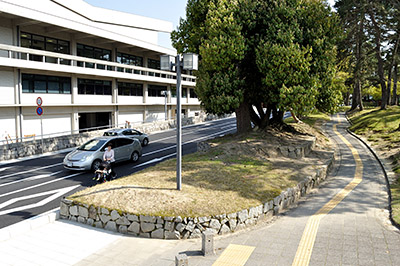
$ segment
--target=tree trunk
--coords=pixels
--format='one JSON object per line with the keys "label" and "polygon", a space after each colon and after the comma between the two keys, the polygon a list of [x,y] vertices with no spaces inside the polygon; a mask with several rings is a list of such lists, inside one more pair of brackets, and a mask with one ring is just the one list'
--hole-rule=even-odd
{"label": "tree trunk", "polygon": [[361,98],[361,85],[362,69],[363,59],[362,50],[364,31],[364,16],[362,16],[360,21],[359,24],[359,28],[357,33],[356,50],[356,63],[354,71],[354,83],[352,99],[352,105],[350,111],[351,111],[355,110],[358,106],[359,107],[361,111],[363,108]]}
{"label": "tree trunk", "polygon": [[251,125],[250,108],[249,104],[245,102],[242,102],[239,107],[235,110],[237,123],[237,133],[241,134],[251,130]]}
{"label": "tree trunk", "polygon": [[392,98],[391,105],[396,105],[398,104],[397,89],[397,77],[398,67],[397,62],[394,67],[394,71],[393,84]]}
{"label": "tree trunk", "polygon": [[370,8],[369,13],[375,32],[375,55],[377,59],[377,65],[378,69],[377,69],[379,80],[380,86],[381,84],[382,98],[381,109],[383,110],[387,108],[388,95],[384,74],[384,63],[381,54],[381,30],[375,18],[374,12],[373,12]]}
{"label": "tree trunk", "polygon": [[352,105],[350,111],[357,109],[358,106],[361,112],[363,109],[363,107],[361,99],[361,83],[358,79],[354,85],[353,95],[352,100]]}
{"label": "tree trunk", "polygon": [[[392,60],[389,67],[388,80],[387,92],[388,96],[387,99],[387,103],[388,105],[392,104],[393,100],[392,98],[391,100],[391,87],[392,75],[395,67],[397,67],[397,64],[396,59],[399,45],[400,41],[400,35],[398,31],[397,33],[397,38],[393,52],[392,56]],[[393,82],[393,90],[396,84],[397,85],[397,73],[395,73],[395,79],[396,81]],[[396,95],[394,94],[393,94],[394,96]]]}

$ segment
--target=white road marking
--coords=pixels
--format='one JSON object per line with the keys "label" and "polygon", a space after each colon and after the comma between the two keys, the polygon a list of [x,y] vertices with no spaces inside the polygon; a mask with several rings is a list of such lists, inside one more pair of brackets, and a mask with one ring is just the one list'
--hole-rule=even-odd
{"label": "white road marking", "polygon": [[0,168],[0,172],[1,172],[11,167],[2,167],[4,168]]}
{"label": "white road marking", "polygon": [[[202,129],[198,130],[199,129],[192,130],[184,133],[181,135],[185,135],[190,134],[194,132],[200,132],[208,130],[211,128],[217,127],[221,127],[221,129],[223,129],[225,128],[220,126],[229,125],[231,126],[226,126],[224,127],[236,127],[236,125],[234,126],[232,124],[232,122],[228,122],[230,123],[225,123],[220,125],[216,125],[209,128]],[[156,143],[164,140],[176,138],[175,134],[174,136],[167,137],[153,141],[152,142],[152,143]]]}
{"label": "white road marking", "polygon": [[0,184],[0,187],[13,184],[22,182],[27,181],[37,180],[38,179],[45,178],[58,174],[62,172],[62,170],[49,174],[44,174],[30,177],[19,180],[14,181],[3,184]]}
{"label": "white road marking", "polygon": [[58,164],[54,164],[46,166],[36,168],[32,168],[28,170],[20,172],[15,172],[15,173],[2,176],[0,176],[0,179],[2,179],[13,176],[22,174],[34,171],[45,169],[58,166],[63,164],[61,163],[56,163]]}
{"label": "white road marking", "polygon": [[[231,131],[231,129],[229,129],[220,132],[195,139],[192,140],[187,142],[185,142],[181,145],[189,144],[201,140],[207,139],[220,134],[223,133]],[[158,152],[163,151],[170,149],[176,148],[177,145],[173,145],[159,150],[147,153],[142,155],[142,157],[150,155]],[[132,169],[140,166],[144,164],[142,164],[137,166],[132,167]],[[168,157],[172,156],[172,154],[165,156],[165,158]],[[147,164],[147,162],[143,163],[146,164]],[[175,152],[174,155],[176,154]],[[162,158],[164,158],[163,156]]]}
{"label": "white road marking", "polygon": [[169,157],[175,156],[177,154],[175,153],[171,154],[170,154],[166,156],[160,158],[156,158],[149,161],[143,163],[139,165],[137,165],[133,167],[132,168],[132,169],[136,168],[149,164],[161,161]]}
{"label": "white road marking", "polygon": [[84,173],[78,173],[70,175],[60,178],[56,179],[46,182],[35,185],[28,187],[23,188],[18,190],[12,191],[8,193],[2,194],[1,193],[0,198],[3,197],[17,193],[24,191],[41,186],[43,186],[52,183],[67,179],[75,176],[83,174]]}
{"label": "white road marking", "polygon": [[220,128],[222,129],[229,128],[234,129],[232,128],[236,128],[236,125],[230,125],[226,126]]}
{"label": "white road marking", "polygon": [[0,211],[0,216],[19,211],[21,211],[33,208],[42,206],[58,198],[72,190],[80,186],[81,185],[76,185],[74,186],[69,187],[48,191],[44,192],[11,199],[1,204],[0,205],[0,209],[3,209],[5,207],[15,203],[19,201],[21,201],[33,198],[49,195],[52,195],[36,203],[23,206],[3,211]]}

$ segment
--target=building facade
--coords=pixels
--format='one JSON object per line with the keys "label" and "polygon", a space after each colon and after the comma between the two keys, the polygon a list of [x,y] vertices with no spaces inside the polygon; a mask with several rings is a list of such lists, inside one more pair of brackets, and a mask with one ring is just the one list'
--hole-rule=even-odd
{"label": "building facade", "polygon": [[[164,54],[175,55],[177,51],[158,46],[157,42],[158,32],[171,32],[173,23],[95,7],[80,0],[0,0],[0,139],[9,138],[13,139],[36,135],[56,135],[74,133],[91,128],[105,126],[115,127],[123,125],[127,122],[133,124],[174,118],[176,114],[176,73],[160,71],[159,57]],[[182,111],[186,117],[198,116],[201,111],[200,104],[194,91],[196,77],[187,72],[182,77]],[[43,116],[36,114],[38,96],[42,99]]]}

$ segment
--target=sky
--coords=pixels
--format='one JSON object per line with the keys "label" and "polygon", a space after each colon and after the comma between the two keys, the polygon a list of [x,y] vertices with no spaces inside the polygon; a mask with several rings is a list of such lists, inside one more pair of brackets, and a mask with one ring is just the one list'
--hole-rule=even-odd
{"label": "sky", "polygon": [[[179,24],[179,20],[186,17],[186,6],[187,0],[111,0],[83,0],[86,2],[94,6],[120,11],[157,19],[164,20],[168,21],[173,23],[173,29],[175,30]],[[168,48],[173,49],[171,43],[169,34],[165,33],[159,33],[158,39],[158,45]]]}
{"label": "sky", "polygon": [[[186,18],[186,6],[187,0],[118,0],[83,0],[86,2],[94,6],[115,10],[158,19],[169,21],[173,23],[173,29],[175,30],[179,24],[180,18]],[[158,45],[168,48],[173,49],[171,43],[169,34],[165,33],[159,33]],[[332,7],[335,0],[328,0]]]}

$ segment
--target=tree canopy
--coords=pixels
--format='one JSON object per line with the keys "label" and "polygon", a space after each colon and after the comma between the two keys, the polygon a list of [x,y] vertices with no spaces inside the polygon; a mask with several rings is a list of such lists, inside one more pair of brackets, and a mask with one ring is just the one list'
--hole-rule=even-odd
{"label": "tree canopy", "polygon": [[330,9],[325,1],[311,0],[198,0],[188,0],[186,20],[181,19],[179,27],[172,35],[173,46],[180,52],[191,52],[198,53],[200,57],[200,66],[197,75],[196,92],[206,112],[217,114],[236,112],[238,133],[251,129],[251,122],[262,129],[272,123],[281,123],[284,111],[290,111],[297,115],[303,115],[315,109],[327,112],[334,112],[341,99],[341,91],[334,84],[336,57],[336,45],[342,33],[337,15]]}

